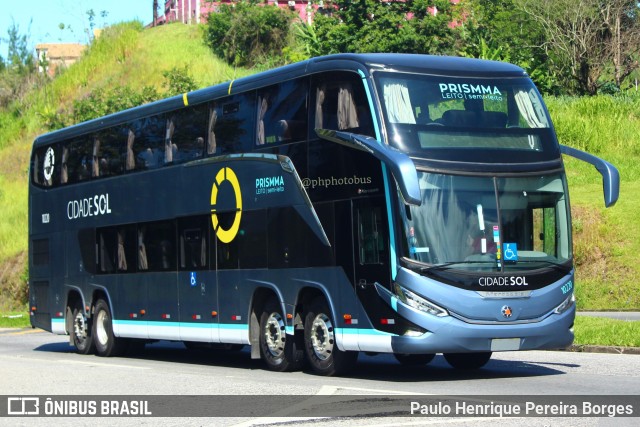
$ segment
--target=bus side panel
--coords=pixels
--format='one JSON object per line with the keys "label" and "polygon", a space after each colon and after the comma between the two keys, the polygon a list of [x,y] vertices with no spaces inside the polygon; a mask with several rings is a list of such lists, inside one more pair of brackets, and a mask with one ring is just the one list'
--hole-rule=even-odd
{"label": "bus side panel", "polygon": [[224,343],[245,344],[249,344],[249,305],[252,299],[253,292],[258,285],[256,281],[256,275],[254,270],[219,270],[217,274],[218,284],[218,295],[219,307],[218,311],[219,333],[220,342]]}
{"label": "bus side panel", "polygon": [[180,271],[178,275],[178,293],[180,316],[180,340],[185,341],[207,342],[220,343],[217,310],[217,293],[216,274],[212,271]]}

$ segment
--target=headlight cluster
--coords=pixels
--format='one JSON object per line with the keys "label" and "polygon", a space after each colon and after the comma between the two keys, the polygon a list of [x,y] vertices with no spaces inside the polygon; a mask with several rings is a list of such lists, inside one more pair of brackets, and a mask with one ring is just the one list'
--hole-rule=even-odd
{"label": "headlight cluster", "polygon": [[420,311],[439,317],[444,317],[449,315],[446,310],[433,303],[396,283],[394,285],[396,294],[399,300],[408,305]]}
{"label": "headlight cluster", "polygon": [[573,292],[559,305],[559,306],[555,308],[554,313],[556,314],[560,314],[566,311],[574,305],[575,301],[575,296]]}

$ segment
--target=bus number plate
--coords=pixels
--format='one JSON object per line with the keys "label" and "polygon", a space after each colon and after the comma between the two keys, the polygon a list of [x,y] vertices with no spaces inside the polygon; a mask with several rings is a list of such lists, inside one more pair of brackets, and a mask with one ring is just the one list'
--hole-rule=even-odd
{"label": "bus number plate", "polygon": [[510,339],[492,339],[491,344],[491,351],[512,351],[520,349],[520,338],[512,338]]}

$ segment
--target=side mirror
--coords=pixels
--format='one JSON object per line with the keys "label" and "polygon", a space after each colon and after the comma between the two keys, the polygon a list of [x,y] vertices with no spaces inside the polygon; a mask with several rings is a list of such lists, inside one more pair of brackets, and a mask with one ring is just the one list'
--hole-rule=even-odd
{"label": "side mirror", "polygon": [[591,164],[595,167],[602,176],[603,180],[604,201],[607,208],[613,206],[617,202],[619,195],[620,180],[619,173],[616,167],[604,160],[583,151],[563,145],[560,146],[561,153],[568,155]]}
{"label": "side mirror", "polygon": [[318,136],[326,140],[340,144],[357,150],[364,151],[371,154],[386,165],[391,171],[398,185],[404,199],[406,203],[421,206],[421,197],[417,173],[415,165],[409,156],[394,148],[388,146],[371,137],[361,135],[347,132],[323,129],[315,129]]}

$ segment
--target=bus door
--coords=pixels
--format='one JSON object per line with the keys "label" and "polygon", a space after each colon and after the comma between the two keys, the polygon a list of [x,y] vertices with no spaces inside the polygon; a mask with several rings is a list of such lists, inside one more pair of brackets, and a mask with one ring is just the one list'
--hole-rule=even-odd
{"label": "bus door", "polygon": [[217,288],[215,271],[209,271],[208,266],[210,258],[215,262],[215,257],[210,257],[210,251],[215,250],[215,246],[209,244],[209,230],[211,222],[208,216],[193,218],[183,218],[178,221],[178,244],[179,248],[178,261],[178,293],[180,316],[180,337],[181,341],[211,342],[215,343],[220,342],[219,336],[217,310]]}
{"label": "bus door", "polygon": [[354,283],[357,295],[374,327],[381,321],[381,301],[375,289],[375,282],[388,288],[390,279],[389,264],[389,241],[388,224],[384,198],[380,197],[358,199],[352,200],[352,213],[354,252]]}

